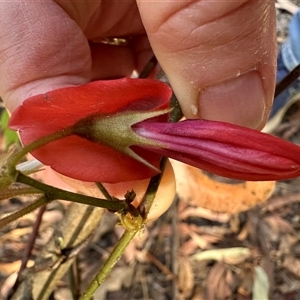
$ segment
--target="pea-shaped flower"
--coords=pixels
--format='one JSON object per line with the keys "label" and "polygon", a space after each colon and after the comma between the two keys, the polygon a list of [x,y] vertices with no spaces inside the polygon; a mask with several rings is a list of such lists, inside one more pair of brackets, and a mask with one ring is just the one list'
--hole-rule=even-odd
{"label": "pea-shaped flower", "polygon": [[279,180],[300,176],[300,147],[270,135],[246,128],[226,123],[204,120],[187,120],[176,123],[168,123],[170,88],[163,83],[155,80],[125,78],[116,80],[96,81],[80,86],[64,88],[29,98],[13,113],[9,124],[12,129],[19,131],[22,141],[26,145],[53,133],[67,131],[68,135],[46,144],[32,152],[35,157],[61,174],[84,181],[114,183],[148,178],[159,172],[159,164],[161,156],[167,156],[213,173],[234,179],[251,180]]}

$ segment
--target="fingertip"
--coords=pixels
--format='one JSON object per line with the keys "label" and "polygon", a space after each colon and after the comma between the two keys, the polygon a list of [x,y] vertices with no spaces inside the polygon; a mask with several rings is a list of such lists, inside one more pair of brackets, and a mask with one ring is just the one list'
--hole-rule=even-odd
{"label": "fingertip", "polygon": [[200,118],[226,122],[257,129],[263,126],[265,116],[267,107],[266,105],[267,101],[260,74],[256,71],[251,71],[243,75],[237,74],[237,77],[218,84],[213,85],[200,91],[198,99],[199,111],[198,115]]}

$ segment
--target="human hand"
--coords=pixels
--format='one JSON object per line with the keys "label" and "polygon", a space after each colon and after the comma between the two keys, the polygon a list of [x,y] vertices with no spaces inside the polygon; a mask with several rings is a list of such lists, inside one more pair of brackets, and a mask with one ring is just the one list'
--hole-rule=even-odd
{"label": "human hand", "polygon": [[[183,109],[185,116],[189,118],[205,118],[225,121],[260,129],[266,121],[273,97],[276,58],[275,41],[274,3],[245,1],[238,2],[174,1],[163,2],[136,1],[59,1],[32,2],[22,1],[4,2],[0,3],[0,94],[11,112],[23,101],[30,96],[62,87],[82,84],[95,79],[129,76],[135,68],[140,70],[154,52],[167,75]],[[131,37],[130,45],[125,47],[110,46],[98,42],[105,37]]]}
{"label": "human hand", "polygon": [[[135,68],[140,71],[154,52],[168,77],[187,118],[203,118],[226,121],[255,128],[261,128],[266,120],[273,96],[276,57],[275,44],[274,4],[262,2],[230,2],[218,3],[198,1],[186,2],[165,2],[133,1],[111,1],[107,2],[95,1],[60,1],[31,2],[19,1],[0,3],[0,94],[9,110],[12,111],[31,96],[63,87],[78,85],[97,79],[129,76]],[[130,37],[130,46],[118,47],[98,42],[108,37]],[[168,199],[173,200],[174,185],[168,186]],[[169,173],[169,182],[173,182],[174,175]],[[139,183],[135,182],[134,189],[138,189]],[[171,202],[164,197],[164,203]]]}

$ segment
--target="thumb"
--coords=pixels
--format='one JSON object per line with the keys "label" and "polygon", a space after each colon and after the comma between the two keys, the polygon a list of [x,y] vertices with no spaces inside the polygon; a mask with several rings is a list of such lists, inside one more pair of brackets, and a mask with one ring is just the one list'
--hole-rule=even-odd
{"label": "thumb", "polygon": [[270,2],[236,1],[229,2],[191,1],[180,2],[176,1],[150,1],[139,0],[138,5],[143,22],[153,49],[177,96],[181,105],[183,112],[187,118],[202,118],[229,122],[244,126],[255,128],[262,128],[266,121],[272,104],[275,80],[276,53],[275,42],[275,13],[274,4]]}

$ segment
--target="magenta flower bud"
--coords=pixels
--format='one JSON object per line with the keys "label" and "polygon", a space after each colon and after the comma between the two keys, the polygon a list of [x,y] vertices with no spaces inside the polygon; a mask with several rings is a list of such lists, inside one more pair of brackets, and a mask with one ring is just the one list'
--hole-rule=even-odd
{"label": "magenta flower bud", "polygon": [[164,145],[159,147],[144,145],[140,145],[140,147],[191,165],[196,167],[218,175],[234,179],[259,181],[262,180],[277,180],[298,177],[300,174],[300,147],[291,143],[273,136],[254,130],[222,122],[218,122],[205,120],[187,120],[177,123],[160,123],[144,122],[134,125],[135,132],[143,137]]}

